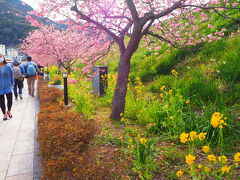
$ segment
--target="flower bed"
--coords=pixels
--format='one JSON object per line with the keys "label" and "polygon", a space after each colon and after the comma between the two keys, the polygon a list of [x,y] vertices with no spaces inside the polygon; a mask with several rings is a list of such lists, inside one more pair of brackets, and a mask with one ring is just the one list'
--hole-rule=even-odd
{"label": "flower bed", "polygon": [[118,160],[120,156],[119,151],[116,147],[109,148],[104,146],[91,144],[97,134],[98,136],[99,128],[98,123],[94,120],[86,120],[79,114],[71,110],[64,107],[63,103],[59,100],[62,96],[62,91],[58,89],[48,87],[47,83],[44,82],[43,79],[39,79],[39,87],[40,111],[38,115],[38,122],[39,136],[42,171],[42,179],[110,179],[118,176],[118,172],[121,167]]}

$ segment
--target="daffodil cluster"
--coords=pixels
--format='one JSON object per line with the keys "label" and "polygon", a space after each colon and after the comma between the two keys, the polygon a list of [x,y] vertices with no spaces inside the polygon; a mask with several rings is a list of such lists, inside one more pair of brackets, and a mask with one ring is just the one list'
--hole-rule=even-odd
{"label": "daffodil cluster", "polygon": [[211,125],[215,128],[219,127],[220,129],[223,128],[223,125],[227,126],[227,123],[224,121],[228,118],[224,117],[224,115],[219,112],[215,112],[212,116],[211,121]]}
{"label": "daffodil cluster", "polygon": [[180,136],[180,141],[183,143],[185,143],[189,141],[194,141],[196,139],[200,139],[198,140],[203,141],[205,138],[207,134],[208,133],[202,133],[202,132],[198,134],[197,135],[196,131],[192,131],[189,133],[182,133]]}

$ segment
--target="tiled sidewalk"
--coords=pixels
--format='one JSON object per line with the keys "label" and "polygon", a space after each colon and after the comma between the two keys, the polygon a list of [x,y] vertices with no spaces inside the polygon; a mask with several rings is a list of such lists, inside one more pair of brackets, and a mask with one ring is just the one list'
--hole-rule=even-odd
{"label": "tiled sidewalk", "polygon": [[16,101],[14,97],[12,110],[13,118],[6,121],[2,121],[2,114],[0,117],[0,180],[24,180],[41,179],[39,178],[38,151],[38,145],[36,140],[37,132],[37,122],[38,102],[37,97],[33,98],[28,96],[27,89],[27,85],[25,81],[22,101],[21,99]]}

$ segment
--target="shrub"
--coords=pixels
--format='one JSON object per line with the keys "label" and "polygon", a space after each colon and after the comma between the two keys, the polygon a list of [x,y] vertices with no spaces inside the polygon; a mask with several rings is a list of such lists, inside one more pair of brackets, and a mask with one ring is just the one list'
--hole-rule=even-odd
{"label": "shrub", "polygon": [[73,84],[69,85],[69,95],[74,101],[76,105],[76,110],[81,113],[83,114],[86,119],[91,119],[93,116],[95,108],[94,107],[93,101],[91,97],[92,96],[91,91],[90,91],[87,89],[82,87],[78,84],[72,85]]}
{"label": "shrub", "polygon": [[56,79],[58,80],[55,80],[53,84],[56,85],[61,85],[62,82],[61,79]]}

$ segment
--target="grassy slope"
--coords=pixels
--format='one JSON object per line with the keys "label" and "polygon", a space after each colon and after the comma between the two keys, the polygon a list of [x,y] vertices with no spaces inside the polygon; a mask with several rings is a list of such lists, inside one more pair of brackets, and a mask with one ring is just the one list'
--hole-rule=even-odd
{"label": "grassy slope", "polygon": [[[186,98],[190,98],[192,102],[192,109],[199,114],[204,113],[204,116],[209,118],[213,112],[218,111],[223,113],[228,117],[234,120],[235,124],[233,126],[236,134],[230,136],[232,137],[236,137],[235,141],[240,134],[236,127],[240,127],[239,123],[240,115],[240,83],[240,65],[239,61],[240,57],[240,35],[237,31],[238,26],[231,21],[219,19],[214,19],[212,24],[219,29],[228,26],[228,36],[221,40],[203,45],[202,49],[197,51],[189,51],[170,49],[172,51],[170,52],[163,51],[168,47],[163,46],[162,50],[158,51],[159,55],[151,55],[147,49],[139,47],[131,59],[131,67],[130,78],[134,81],[138,76],[143,81],[149,92],[156,93],[160,93],[160,87],[164,85],[170,88],[179,89],[182,95]],[[114,48],[107,58],[109,63],[110,73],[116,73],[119,56],[119,52]],[[179,73],[177,80],[171,73],[171,69],[176,69]],[[230,38],[230,32],[234,30],[234,36]],[[199,123],[201,121],[206,121],[206,119],[198,119]],[[199,127],[195,128],[199,130],[204,130]]]}

